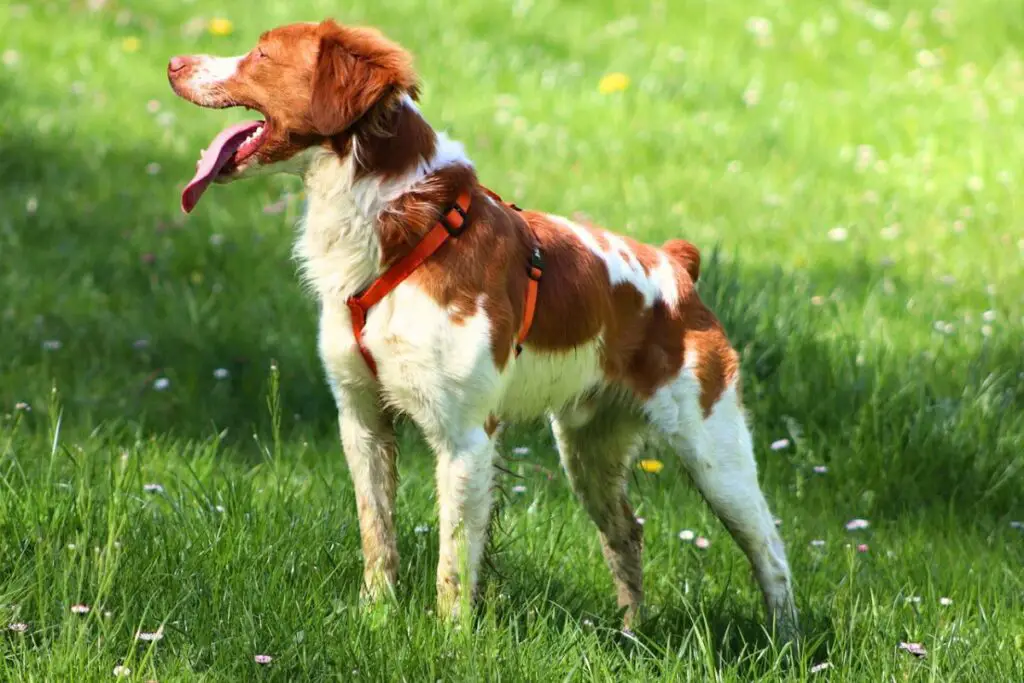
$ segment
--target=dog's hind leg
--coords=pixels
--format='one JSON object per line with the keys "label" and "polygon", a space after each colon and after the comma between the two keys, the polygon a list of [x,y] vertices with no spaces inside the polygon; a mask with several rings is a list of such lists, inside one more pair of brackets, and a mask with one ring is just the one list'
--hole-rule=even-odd
{"label": "dog's hind leg", "polygon": [[638,617],[642,602],[642,526],[638,523],[628,502],[626,492],[629,463],[638,444],[643,422],[626,410],[595,398],[590,403],[564,410],[552,417],[551,421],[562,464],[577,497],[598,528],[604,556],[614,579],[620,608],[625,608],[624,622],[628,628]]}
{"label": "dog's hind leg", "polygon": [[735,382],[726,387],[706,417],[699,402],[700,386],[694,374],[685,369],[674,382],[658,390],[646,405],[650,420],[680,455],[695,485],[750,560],[778,635],[786,641],[795,637],[798,629],[790,572],[783,544],[757,480],[756,466],[749,429],[746,423]]}

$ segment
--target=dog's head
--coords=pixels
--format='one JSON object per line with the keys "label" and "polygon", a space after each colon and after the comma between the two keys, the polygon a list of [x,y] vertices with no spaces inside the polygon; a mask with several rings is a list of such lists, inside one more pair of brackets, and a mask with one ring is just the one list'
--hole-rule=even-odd
{"label": "dog's head", "polygon": [[250,53],[232,58],[200,55],[172,57],[168,66],[168,78],[175,93],[196,105],[212,108],[244,107],[259,112],[265,120],[241,123],[220,132],[202,154],[196,173],[182,194],[182,209],[190,212],[211,182],[226,182],[260,173],[298,170],[296,160],[305,149],[323,145],[328,140],[351,135],[357,127],[371,122],[373,112],[405,95],[417,97],[417,79],[408,53],[373,29],[342,26],[329,19],[319,24],[292,24],[265,32]]}

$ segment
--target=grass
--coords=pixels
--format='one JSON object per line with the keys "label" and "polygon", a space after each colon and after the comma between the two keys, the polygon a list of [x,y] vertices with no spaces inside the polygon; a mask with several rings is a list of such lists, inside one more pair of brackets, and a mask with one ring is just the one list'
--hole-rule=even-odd
{"label": "grass", "polygon": [[[713,3],[690,0],[507,0],[430,4],[414,0],[277,3],[146,0],[17,0],[0,7],[0,554],[0,680],[106,680],[122,665],[138,680],[803,680],[1024,680],[1024,533],[1010,522],[1024,519],[1024,205],[1023,201],[1024,14],[1015,0],[894,0],[873,8],[856,0]],[[404,428],[399,499],[400,602],[384,610],[361,612],[356,599],[361,568],[353,496],[335,434],[335,412],[315,354],[315,306],[299,288],[289,253],[301,188],[281,177],[216,189],[188,221],[177,210],[178,193],[206,141],[237,114],[199,110],[172,97],[163,73],[169,55],[190,52],[240,53],[271,25],[326,16],[380,26],[415,52],[426,83],[423,108],[432,122],[466,142],[486,183],[521,205],[589,216],[651,241],[685,236],[711,255],[702,289],[741,349],[763,483],[789,545],[807,645],[791,659],[762,631],[762,611],[745,560],[666,454],[661,474],[636,473],[633,498],[645,520],[649,620],[632,638],[619,633],[611,586],[592,528],[563,483],[548,432],[526,424],[504,440],[508,465],[482,602],[473,622],[452,631],[431,615],[437,547],[433,501],[430,456],[412,428]],[[625,91],[601,95],[597,82],[611,71],[631,78]],[[233,33],[215,37],[205,27],[214,15],[233,20]],[[677,538],[683,528],[711,539],[705,551]],[[901,641],[924,644],[923,660],[897,649]],[[161,641],[137,641],[134,633],[161,629]],[[871,521],[865,531],[844,530],[852,517]]]}

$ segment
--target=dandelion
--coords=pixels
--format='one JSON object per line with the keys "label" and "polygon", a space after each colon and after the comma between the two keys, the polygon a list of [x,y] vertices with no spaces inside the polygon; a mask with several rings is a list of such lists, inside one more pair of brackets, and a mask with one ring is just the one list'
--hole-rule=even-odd
{"label": "dandelion", "polygon": [[131,669],[123,665],[119,665],[113,668],[113,675],[116,677],[127,677],[131,675]]}
{"label": "dandelion", "polygon": [[24,633],[29,629],[28,624],[21,622],[15,622],[8,625],[8,630],[17,633]]}
{"label": "dandelion", "polygon": [[790,440],[786,438],[782,438],[774,441],[770,444],[770,449],[774,451],[784,450],[790,446]]}
{"label": "dandelion", "polygon": [[953,600],[951,598],[947,597],[940,597],[939,602],[940,606],[950,606],[953,604]]}
{"label": "dandelion", "polygon": [[133,53],[138,51],[141,45],[141,41],[136,37],[127,37],[122,40],[121,46],[123,51],[127,53]]}
{"label": "dandelion", "polygon": [[845,241],[848,237],[848,232],[846,228],[840,227],[836,227],[828,231],[828,237],[831,241],[836,242],[841,242]]}
{"label": "dandelion", "polygon": [[685,529],[680,531],[678,535],[680,540],[686,542],[690,542],[694,540],[696,534],[691,530]]}
{"label": "dandelion", "polygon": [[169,388],[170,384],[170,380],[165,377],[158,377],[153,383],[153,389],[157,391],[163,391]]}
{"label": "dandelion", "polygon": [[899,649],[907,652],[919,658],[923,658],[927,655],[927,651],[923,645],[919,643],[907,642],[899,642]]}
{"label": "dandelion", "polygon": [[215,36],[225,36],[230,35],[233,31],[233,23],[231,20],[224,18],[214,18],[209,21],[208,29],[211,34]]}
{"label": "dandelion", "polygon": [[263,665],[267,665],[271,663],[274,657],[264,654],[255,654],[254,657],[254,661],[259,664]]}
{"label": "dandelion", "polygon": [[711,544],[710,540],[702,536],[698,536],[694,542],[695,547],[703,550],[709,548]]}
{"label": "dandelion", "polygon": [[867,529],[870,525],[869,521],[865,519],[856,518],[847,522],[845,525],[846,530],[851,531]]}
{"label": "dandelion", "polygon": [[214,378],[218,380],[223,380],[228,379],[230,375],[229,371],[225,368],[216,368],[213,373]]}
{"label": "dandelion", "polygon": [[828,467],[824,465],[817,465],[813,467],[813,472],[817,474],[824,474],[828,472]]}
{"label": "dandelion", "polygon": [[87,605],[83,604],[76,604],[70,607],[70,611],[75,614],[83,615],[89,613],[91,608]]}
{"label": "dandelion", "polygon": [[148,483],[143,485],[143,490],[148,493],[163,493],[165,489],[161,484],[155,483]]}
{"label": "dandelion", "polygon": [[516,485],[512,487],[512,492],[516,494],[523,494],[527,491],[527,487],[524,485]]}
{"label": "dandelion", "polygon": [[613,72],[607,74],[600,79],[598,86],[599,93],[605,95],[626,90],[630,83],[630,79],[626,74],[619,72]]}
{"label": "dandelion", "polygon": [[639,461],[638,465],[641,470],[647,473],[656,474],[661,472],[664,467],[664,463],[656,459],[643,459]]}
{"label": "dandelion", "polygon": [[526,455],[530,453],[530,448],[525,446],[517,446],[512,449],[513,454],[517,455],[522,456]]}

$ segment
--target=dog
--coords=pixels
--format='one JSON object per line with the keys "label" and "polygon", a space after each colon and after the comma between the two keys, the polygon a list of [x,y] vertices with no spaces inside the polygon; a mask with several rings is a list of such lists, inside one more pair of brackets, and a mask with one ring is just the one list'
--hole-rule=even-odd
{"label": "dog", "polygon": [[297,173],[304,181],[308,202],[294,252],[320,306],[318,351],[338,407],[341,442],[355,490],[364,566],[362,598],[372,602],[393,596],[399,562],[395,531],[396,449],[393,416],[405,413],[419,426],[435,455],[440,544],[436,583],[438,612],[452,618],[470,610],[489,526],[496,441],[502,423],[541,416],[549,418],[562,464],[574,492],[597,527],[627,628],[637,620],[642,601],[642,529],[626,498],[627,475],[642,440],[654,435],[677,454],[699,491],[749,558],[776,632],[789,639],[797,633],[797,616],[786,552],[758,483],[751,438],[741,401],[739,359],[718,321],[697,296],[700,252],[686,240],[669,240],[658,249],[593,225],[508,204],[480,183],[463,145],[432,129],[417,106],[419,81],[408,52],[375,30],[328,21],[281,26],[263,34],[251,52],[236,57],[176,56],[168,64],[169,83],[178,96],[206,108],[246,107],[264,118],[225,129],[205,150],[182,196],[182,209],[190,212],[211,185],[269,173]]}

